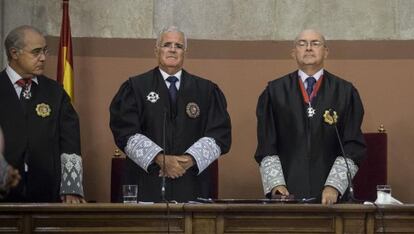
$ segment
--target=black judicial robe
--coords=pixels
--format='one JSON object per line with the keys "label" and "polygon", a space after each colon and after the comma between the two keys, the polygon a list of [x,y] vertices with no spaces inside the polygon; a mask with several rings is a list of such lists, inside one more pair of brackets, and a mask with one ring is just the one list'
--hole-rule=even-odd
{"label": "black judicial robe", "polygon": [[[229,152],[231,141],[231,125],[229,116],[226,109],[227,104],[223,94],[217,85],[210,81],[190,74],[183,69],[180,87],[177,94],[177,104],[174,108],[170,103],[168,89],[157,67],[149,72],[130,78],[122,85],[112,101],[110,108],[110,125],[116,144],[123,151],[129,138],[138,133],[146,136],[163,149],[167,155],[183,155],[188,148],[202,137],[208,137],[213,138],[223,154]],[[210,166],[198,175],[197,166],[192,166],[182,177],[175,179],[167,178],[166,187],[166,199],[184,202],[201,197],[207,198],[212,196],[211,183],[212,174]],[[126,184],[138,184],[138,199],[142,201],[161,201],[161,179],[158,175],[160,169],[158,165],[153,163],[148,166],[148,173],[127,157]],[[200,116],[191,119],[186,112],[186,105],[191,102],[196,103],[200,110]],[[159,94],[159,99],[154,103],[147,100],[147,96],[151,91]],[[165,136],[163,135],[164,116],[165,118]],[[162,144],[165,137],[165,146]]]}
{"label": "black judicial robe", "polygon": [[257,130],[258,144],[255,156],[256,160],[259,164],[266,155],[279,155],[288,191],[297,198],[305,198],[314,197],[320,199],[323,188],[331,168],[336,158],[342,155],[334,127],[324,122],[323,113],[332,107],[339,115],[337,126],[346,154],[358,165],[365,156],[366,148],[362,132],[360,128],[362,123],[364,111],[358,92],[352,84],[330,73],[325,70],[322,82],[316,97],[312,101],[312,105],[316,112],[314,116],[309,118],[306,111],[307,105],[304,101],[299,84],[300,80],[297,71],[270,82],[260,97],[257,106],[257,113],[258,125]]}
{"label": "black judicial robe", "polygon": [[[22,179],[17,187],[12,189],[4,201],[9,202],[60,202],[61,161],[60,157],[62,153],[75,154],[80,155],[80,142],[79,123],[77,114],[71,105],[69,97],[60,85],[55,81],[43,76],[37,76],[38,81],[38,85],[33,82],[31,90],[32,96],[27,105],[26,111],[24,111],[13,85],[4,69],[0,74],[0,125],[3,130],[5,141],[5,150],[4,155],[8,162],[16,168],[19,169]],[[49,105],[50,109],[50,116],[44,117],[39,116],[36,110],[37,105],[42,103]],[[24,174],[24,161],[28,166],[28,172]]]}

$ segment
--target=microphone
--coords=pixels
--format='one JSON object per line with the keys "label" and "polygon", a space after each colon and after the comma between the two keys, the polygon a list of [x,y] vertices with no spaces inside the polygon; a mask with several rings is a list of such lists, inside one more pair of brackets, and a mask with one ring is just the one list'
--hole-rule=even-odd
{"label": "microphone", "polygon": [[163,119],[163,155],[162,153],[163,160],[163,164],[162,169],[163,173],[162,180],[161,189],[161,193],[162,201],[166,203],[166,207],[167,227],[167,233],[170,233],[170,211],[169,202],[166,198],[166,184],[165,165],[165,161],[166,155],[165,157],[166,147],[166,126],[167,114],[167,110],[168,109],[164,108],[163,113],[164,114]]}
{"label": "microphone", "polygon": [[164,109],[163,114],[164,114],[163,119],[163,155],[162,153],[163,160],[163,164],[162,169],[163,173],[161,187],[161,195],[162,201],[166,202],[165,192],[166,194],[166,183],[165,166],[165,160],[166,142],[166,121],[167,111],[168,110]]}
{"label": "microphone", "polygon": [[340,146],[341,152],[345,161],[347,172],[347,177],[349,193],[349,201],[355,201],[353,184],[352,179],[350,168],[347,160],[348,158],[347,154],[345,152],[339,133],[337,126],[337,122],[338,116],[336,112],[335,112],[333,108],[331,108],[326,111],[324,115],[325,121],[327,123],[334,126],[336,134],[336,136]]}

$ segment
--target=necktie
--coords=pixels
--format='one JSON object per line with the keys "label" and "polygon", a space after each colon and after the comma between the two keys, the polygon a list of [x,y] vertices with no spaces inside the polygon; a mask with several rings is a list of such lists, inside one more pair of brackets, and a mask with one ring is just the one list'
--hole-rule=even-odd
{"label": "necktie", "polygon": [[178,92],[176,85],[174,84],[178,81],[177,77],[173,76],[171,76],[167,78],[167,80],[170,84],[169,88],[169,92],[172,103],[173,104],[177,103],[176,102],[177,90]]}
{"label": "necktie", "polygon": [[20,79],[16,82],[22,89],[19,97],[21,101],[22,100],[29,100],[31,97],[30,84],[31,86],[32,80],[30,79]]}
{"label": "necktie", "polygon": [[316,79],[313,77],[309,77],[306,79],[307,85],[307,87],[306,90],[309,98],[311,96],[314,86],[315,82],[316,84]]}

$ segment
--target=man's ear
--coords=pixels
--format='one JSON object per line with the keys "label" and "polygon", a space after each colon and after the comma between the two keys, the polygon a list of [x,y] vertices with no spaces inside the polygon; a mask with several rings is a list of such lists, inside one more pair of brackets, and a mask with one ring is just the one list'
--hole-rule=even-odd
{"label": "man's ear", "polygon": [[296,59],[296,56],[295,49],[292,49],[291,52],[291,54],[290,54],[293,59]]}
{"label": "man's ear", "polygon": [[10,54],[12,59],[18,59],[19,50],[16,48],[10,48],[9,51]]}
{"label": "man's ear", "polygon": [[325,51],[324,58],[325,59],[328,57],[329,51],[328,47],[325,47]]}
{"label": "man's ear", "polygon": [[154,53],[156,58],[158,58],[158,55],[159,49],[156,45],[154,48]]}

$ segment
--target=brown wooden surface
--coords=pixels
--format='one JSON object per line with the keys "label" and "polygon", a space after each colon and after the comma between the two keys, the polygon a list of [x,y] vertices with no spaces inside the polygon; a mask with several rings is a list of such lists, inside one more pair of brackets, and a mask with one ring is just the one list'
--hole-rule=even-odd
{"label": "brown wooden surface", "polygon": [[156,204],[148,205],[96,203],[71,205],[59,204],[0,204],[0,233],[167,233],[167,227],[169,222],[170,233],[291,233],[414,233],[414,205],[392,206],[383,206],[377,207],[369,205],[349,204],[342,204],[327,206],[312,204],[299,205],[295,204],[169,204],[170,215],[167,219],[167,204]]}

